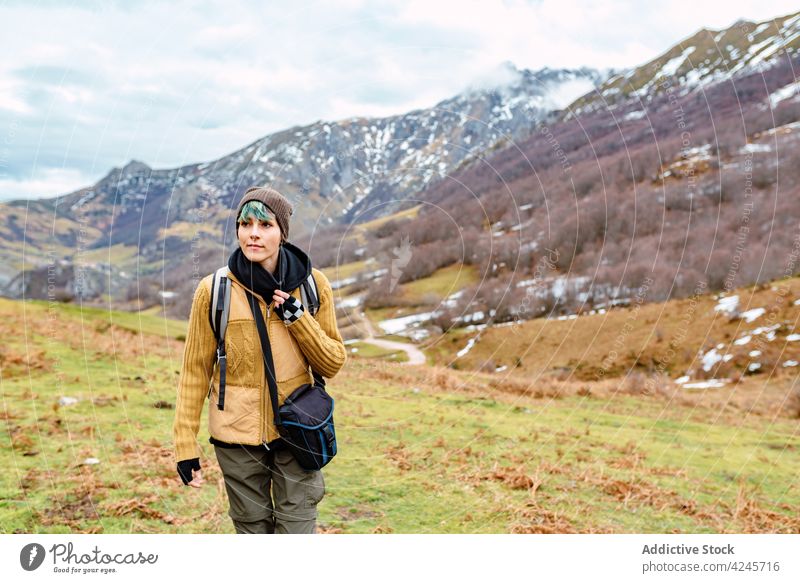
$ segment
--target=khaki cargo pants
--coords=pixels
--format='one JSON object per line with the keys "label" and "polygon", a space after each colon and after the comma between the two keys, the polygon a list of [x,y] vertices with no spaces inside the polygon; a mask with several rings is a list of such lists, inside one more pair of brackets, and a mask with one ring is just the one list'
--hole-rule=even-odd
{"label": "khaki cargo pants", "polygon": [[237,533],[296,534],[311,534],[316,532],[317,505],[325,494],[325,482],[321,471],[307,471],[302,468],[288,449],[282,448],[268,452],[264,447],[243,446],[232,448],[215,446],[215,453],[223,474],[230,506],[229,513]]}

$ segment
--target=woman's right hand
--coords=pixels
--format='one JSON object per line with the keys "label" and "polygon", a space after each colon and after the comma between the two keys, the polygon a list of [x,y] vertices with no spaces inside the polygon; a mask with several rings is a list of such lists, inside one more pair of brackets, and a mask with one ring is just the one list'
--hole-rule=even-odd
{"label": "woman's right hand", "polygon": [[[184,485],[188,485],[192,487],[199,488],[204,483],[200,469],[199,458],[192,458],[194,459],[185,460],[178,462],[177,467],[178,474]],[[195,472],[195,477],[192,473],[193,469]]]}

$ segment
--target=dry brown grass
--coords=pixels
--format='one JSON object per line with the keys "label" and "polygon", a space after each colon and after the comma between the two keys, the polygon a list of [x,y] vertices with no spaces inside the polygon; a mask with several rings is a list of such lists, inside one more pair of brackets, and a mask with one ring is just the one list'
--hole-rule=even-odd
{"label": "dry brown grass", "polygon": [[756,499],[752,490],[742,483],[737,491],[736,507],[729,512],[732,518],[738,522],[740,526],[726,532],[768,533],[791,534],[800,534],[800,513],[788,505],[784,505],[784,510],[795,510],[792,516],[765,509],[761,505]]}
{"label": "dry brown grass", "polygon": [[54,359],[46,357],[46,351],[42,349],[26,352],[19,349],[3,345],[0,348],[0,370],[2,370],[3,378],[8,379],[51,371],[54,363]]}
{"label": "dry brown grass", "polygon": [[562,513],[546,509],[539,505],[534,501],[530,501],[521,508],[511,509],[512,520],[508,531],[515,534],[567,534],[580,532],[573,525]]}
{"label": "dry brown grass", "polygon": [[[566,321],[537,319],[512,328],[488,328],[468,354],[458,360],[460,370],[434,374],[431,380],[445,391],[461,385],[458,375],[448,380],[448,375],[457,373],[498,392],[549,398],[572,395],[602,398],[619,394],[666,399],[680,406],[718,408],[721,402],[744,412],[767,416],[776,414],[794,418],[800,414],[800,397],[786,398],[797,372],[781,364],[789,359],[800,360],[800,343],[785,342],[800,314],[800,308],[791,301],[800,294],[800,277],[737,290],[742,310],[763,307],[766,313],[751,324],[738,317],[730,318],[713,309],[718,300],[710,294],[699,297],[694,305],[689,299],[642,305],[637,313],[631,308],[616,308],[603,315],[585,316]],[[693,392],[675,385],[671,380],[691,370],[695,379],[710,376],[734,380],[726,388]],[[710,348],[722,342],[734,358],[706,372],[697,363],[698,351]],[[429,354],[439,364],[449,363],[464,342],[450,342],[455,336],[445,335],[431,346]],[[519,363],[502,362],[510,367],[503,373],[481,373],[480,365],[498,354],[516,355]],[[764,334],[754,336],[750,344],[741,346],[733,344],[735,340],[759,327],[774,323],[781,324],[773,341],[767,341]],[[750,351],[756,348],[762,352],[756,359],[763,365],[754,374],[746,372]],[[687,315],[692,316],[687,330]]]}
{"label": "dry brown grass", "polygon": [[407,471],[413,468],[414,466],[411,455],[403,443],[390,446],[386,449],[385,454],[388,460],[394,465],[402,471]]}

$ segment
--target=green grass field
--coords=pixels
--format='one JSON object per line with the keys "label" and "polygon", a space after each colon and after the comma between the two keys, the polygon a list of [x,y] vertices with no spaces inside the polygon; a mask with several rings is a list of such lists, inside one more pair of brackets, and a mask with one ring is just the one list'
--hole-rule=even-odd
{"label": "green grass field", "polygon": [[[380,359],[392,362],[404,362],[408,360],[407,354],[403,351],[387,349],[363,342],[355,342],[347,345],[348,354],[350,358],[363,359]],[[352,352],[355,347],[356,351]]]}
{"label": "green grass field", "polygon": [[406,301],[422,304],[426,301],[436,304],[450,295],[462,289],[468,285],[478,282],[480,278],[474,266],[459,264],[454,264],[449,266],[439,269],[428,277],[411,282],[402,285],[403,297]]}
{"label": "green grass field", "polygon": [[[686,532],[800,532],[799,450],[798,420],[751,414],[744,411],[661,396],[561,392],[556,385],[535,392],[504,381],[501,376],[396,364],[354,357],[328,386],[336,401],[339,454],[325,470],[327,493],[320,505],[319,531],[331,533]],[[182,486],[176,474],[171,447],[173,408],[183,345],[173,324],[145,315],[87,316],[66,305],[2,300],[0,312],[16,333],[2,349],[2,431],[0,454],[5,471],[0,479],[0,531],[7,533],[129,532],[232,533],[224,487],[203,420],[199,439],[206,485],[198,490]],[[61,396],[79,399],[75,404],[58,405]]]}

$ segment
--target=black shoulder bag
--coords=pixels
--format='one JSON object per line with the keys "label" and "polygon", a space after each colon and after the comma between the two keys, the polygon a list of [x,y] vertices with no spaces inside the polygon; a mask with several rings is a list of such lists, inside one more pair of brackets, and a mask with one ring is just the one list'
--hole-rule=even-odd
{"label": "black shoulder bag", "polygon": [[[273,360],[265,323],[257,299],[247,290],[248,301],[256,323],[261,343],[275,424],[282,439],[304,470],[321,470],[336,454],[337,450],[333,416],[334,400],[319,382],[306,383],[294,390],[279,408],[278,404],[277,383],[275,377]],[[315,379],[319,376],[314,372]]]}

